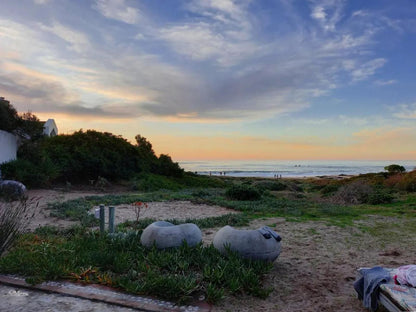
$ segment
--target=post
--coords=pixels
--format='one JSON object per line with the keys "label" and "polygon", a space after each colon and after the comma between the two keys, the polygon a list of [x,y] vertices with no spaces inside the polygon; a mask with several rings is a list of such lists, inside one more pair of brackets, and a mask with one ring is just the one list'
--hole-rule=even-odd
{"label": "post", "polygon": [[115,208],[114,206],[110,206],[109,209],[109,233],[114,233],[114,226],[115,212]]}
{"label": "post", "polygon": [[100,218],[100,232],[103,233],[104,233],[105,229],[105,206],[102,204],[100,204],[100,212],[99,210]]}

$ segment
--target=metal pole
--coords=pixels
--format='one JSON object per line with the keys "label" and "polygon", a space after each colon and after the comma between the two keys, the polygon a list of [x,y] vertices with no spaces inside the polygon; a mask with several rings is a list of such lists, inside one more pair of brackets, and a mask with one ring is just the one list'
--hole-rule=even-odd
{"label": "metal pole", "polygon": [[105,206],[102,204],[100,204],[100,232],[103,233],[104,233],[105,229]]}
{"label": "metal pole", "polygon": [[115,212],[115,208],[114,206],[110,206],[109,209],[109,233],[114,233],[114,222]]}

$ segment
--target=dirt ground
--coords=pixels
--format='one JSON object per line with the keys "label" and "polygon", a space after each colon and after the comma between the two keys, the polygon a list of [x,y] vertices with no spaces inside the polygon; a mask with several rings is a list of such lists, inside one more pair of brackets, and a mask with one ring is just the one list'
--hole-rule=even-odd
{"label": "dirt ground", "polygon": [[[283,218],[255,219],[247,228],[253,229],[268,225],[282,236],[282,253],[274,263],[272,271],[266,277],[265,286],[275,288],[269,297],[264,300],[248,296],[226,297],[221,304],[213,308],[214,312],[231,311],[275,311],[283,312],[348,311],[365,311],[353,290],[353,283],[356,277],[356,269],[360,267],[370,267],[378,265],[389,267],[397,267],[401,265],[416,263],[416,237],[413,232],[402,231],[401,223],[412,222],[408,220],[389,217],[370,216],[365,220],[358,221],[354,226],[344,227],[329,225],[324,222],[288,222]],[[149,203],[148,208],[143,209],[140,217],[151,217],[157,219],[175,218],[179,219],[214,216],[233,212],[228,209],[216,206],[198,205],[182,201],[180,202],[162,202]],[[71,222],[50,218],[49,211],[45,209],[48,202],[68,200],[82,196],[99,194],[84,192],[73,192],[65,193],[49,190],[41,191],[29,191],[30,198],[36,198],[40,203],[39,212],[30,225],[31,229],[46,224],[62,226],[70,226]],[[135,215],[131,205],[121,205],[116,208],[116,223],[128,219],[134,220]],[[203,240],[206,245],[211,242],[218,228],[203,229]],[[361,228],[376,226],[381,234],[371,234]],[[386,232],[382,234],[385,226]]]}

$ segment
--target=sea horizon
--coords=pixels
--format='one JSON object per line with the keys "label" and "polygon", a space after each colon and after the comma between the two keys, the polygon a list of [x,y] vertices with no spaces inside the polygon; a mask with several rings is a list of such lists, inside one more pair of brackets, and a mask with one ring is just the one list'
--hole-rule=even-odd
{"label": "sea horizon", "polygon": [[416,160],[185,160],[183,161],[178,161],[179,165],[186,171],[195,172],[202,175],[222,176],[223,175],[235,177],[265,177],[269,178],[280,177],[313,177],[322,176],[357,175],[361,174],[383,172],[386,165],[397,164],[403,166],[408,172],[416,168]]}

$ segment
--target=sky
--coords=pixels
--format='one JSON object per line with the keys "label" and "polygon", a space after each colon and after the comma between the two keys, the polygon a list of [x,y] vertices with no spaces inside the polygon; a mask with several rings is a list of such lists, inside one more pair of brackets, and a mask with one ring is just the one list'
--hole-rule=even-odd
{"label": "sky", "polygon": [[410,0],[95,0],[0,0],[0,93],[20,112],[32,112],[42,120],[54,118],[61,134],[69,134],[80,129],[94,129],[120,135],[132,142],[137,133],[151,141],[156,154],[169,154],[175,160],[298,160],[318,159],[355,160],[416,160],[416,1]]}

